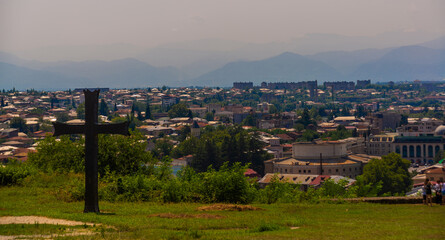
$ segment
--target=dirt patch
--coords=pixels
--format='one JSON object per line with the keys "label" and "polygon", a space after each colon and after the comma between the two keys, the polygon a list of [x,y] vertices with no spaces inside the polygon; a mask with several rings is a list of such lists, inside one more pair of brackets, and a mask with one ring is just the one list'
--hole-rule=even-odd
{"label": "dirt patch", "polygon": [[245,205],[227,204],[212,204],[214,205],[203,206],[198,208],[197,210],[202,211],[244,211],[263,210],[262,208],[254,207],[249,205]]}
{"label": "dirt patch", "polygon": [[[0,225],[9,224],[47,224],[54,225],[77,226],[81,226],[85,225],[90,226],[94,226],[94,224],[85,222],[67,220],[63,219],[57,219],[39,216],[4,216],[0,218]],[[13,239],[29,239],[33,238],[42,239],[54,239],[55,237],[74,236],[90,235],[97,234],[92,231],[88,229],[67,229],[67,232],[61,234],[43,235],[26,235],[4,236],[0,236],[0,240]]]}
{"label": "dirt patch", "polygon": [[91,223],[88,223],[84,222],[67,220],[63,219],[55,219],[46,217],[38,216],[2,216],[4,217],[0,217],[0,224],[42,224],[61,225],[72,226],[85,225],[92,226],[95,224]]}
{"label": "dirt patch", "polygon": [[161,213],[159,214],[155,214],[149,215],[149,217],[153,217],[168,218],[196,218],[213,219],[219,219],[224,218],[224,216],[207,214],[181,214],[165,213]]}

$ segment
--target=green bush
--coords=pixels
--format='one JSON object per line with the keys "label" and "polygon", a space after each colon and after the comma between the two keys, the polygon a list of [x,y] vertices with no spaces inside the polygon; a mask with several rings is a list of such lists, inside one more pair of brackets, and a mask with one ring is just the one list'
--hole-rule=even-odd
{"label": "green bush", "polygon": [[244,173],[247,167],[243,166],[239,162],[230,167],[226,161],[217,172],[211,168],[206,172],[201,173],[202,177],[202,182],[198,191],[203,195],[203,201],[208,202],[244,203],[248,203],[253,201],[255,197],[254,193],[255,193],[254,187],[244,175]]}
{"label": "green bush", "polygon": [[24,179],[29,176],[35,173],[36,173],[36,169],[34,169],[31,165],[22,163],[14,161],[5,165],[0,165],[0,185],[3,186],[7,186],[17,184],[21,184]]}
{"label": "green bush", "polygon": [[[103,176],[111,174],[122,175],[134,174],[136,172],[142,172],[145,174],[153,174],[154,170],[154,165],[157,160],[153,158],[150,152],[145,151],[146,143],[140,133],[134,132],[128,137],[117,135],[99,135],[98,140],[99,147],[98,152],[98,165],[99,175]],[[37,152],[29,154],[29,162],[44,172],[54,172],[65,173],[69,172],[82,173],[84,170],[84,139],[72,140],[67,136],[61,136],[59,140],[54,137],[47,137],[38,143]]]}

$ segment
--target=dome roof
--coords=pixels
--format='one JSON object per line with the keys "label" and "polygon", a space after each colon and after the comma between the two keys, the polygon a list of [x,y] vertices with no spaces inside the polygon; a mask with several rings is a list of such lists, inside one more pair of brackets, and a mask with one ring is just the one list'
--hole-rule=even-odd
{"label": "dome roof", "polygon": [[435,135],[440,136],[444,136],[445,134],[445,125],[442,125],[438,126],[435,130],[434,136]]}

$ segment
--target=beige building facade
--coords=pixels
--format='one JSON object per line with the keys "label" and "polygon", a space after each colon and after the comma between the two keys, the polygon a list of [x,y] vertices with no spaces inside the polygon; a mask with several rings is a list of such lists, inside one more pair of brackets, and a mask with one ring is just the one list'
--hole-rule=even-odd
{"label": "beige building facade", "polygon": [[362,173],[364,165],[371,159],[377,157],[364,154],[351,154],[347,149],[348,142],[344,141],[322,141],[318,142],[298,142],[293,144],[292,153],[292,157],[271,159],[265,162],[265,173],[296,174],[323,175],[339,175],[350,178],[354,178]]}

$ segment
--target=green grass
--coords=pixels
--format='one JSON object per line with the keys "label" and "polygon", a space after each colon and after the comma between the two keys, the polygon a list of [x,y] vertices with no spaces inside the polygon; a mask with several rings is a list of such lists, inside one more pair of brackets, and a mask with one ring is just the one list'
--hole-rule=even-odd
{"label": "green grass", "polygon": [[10,224],[0,225],[0,235],[10,236],[17,235],[38,235],[59,234],[63,234],[67,232],[71,231],[75,229],[84,228],[83,226],[68,226],[56,225],[44,224],[40,224],[34,223],[36,224]]}
{"label": "green grass", "polygon": [[[322,203],[318,204],[251,204],[264,210],[253,211],[215,211],[201,212],[196,209],[204,204],[193,203],[166,204],[147,202],[100,202],[101,214],[83,214],[83,202],[63,202],[61,197],[46,188],[14,187],[0,187],[0,216],[14,216],[34,215],[105,224],[116,229],[96,230],[97,234],[91,236],[71,237],[65,238],[98,239],[253,239],[442,239],[445,234],[445,230],[442,225],[445,220],[445,206],[437,206],[429,207],[422,205],[399,204],[387,205],[360,203],[353,204],[349,203],[337,204]],[[1,235],[23,234],[19,226],[2,226]],[[190,217],[184,218],[164,218],[152,216],[160,213],[169,213]],[[222,216],[222,218],[194,218],[189,216],[205,214]],[[33,225],[25,227],[27,232],[33,232]],[[292,230],[291,227],[300,227]]]}

